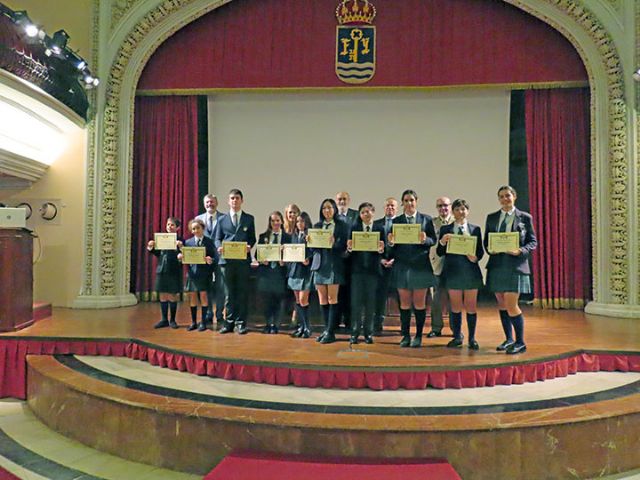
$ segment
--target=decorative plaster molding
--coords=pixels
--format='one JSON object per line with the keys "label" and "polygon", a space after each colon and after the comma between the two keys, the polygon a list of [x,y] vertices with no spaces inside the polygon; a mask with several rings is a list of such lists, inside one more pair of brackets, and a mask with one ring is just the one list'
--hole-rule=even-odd
{"label": "decorative plaster molding", "polygon": [[595,315],[599,315],[613,317],[629,318],[640,319],[640,305],[629,305],[609,304],[593,302],[589,302],[585,308],[585,313]]}
{"label": "decorative plaster molding", "polygon": [[85,295],[77,297],[72,304],[72,308],[87,309],[93,309],[116,308],[135,305],[139,302],[134,294],[124,294],[126,295],[112,296],[104,296],[106,295],[93,296]]}
{"label": "decorative plaster molding", "polygon": [[114,0],[111,8],[110,29],[113,31],[118,22],[128,11],[134,4],[137,0]]}

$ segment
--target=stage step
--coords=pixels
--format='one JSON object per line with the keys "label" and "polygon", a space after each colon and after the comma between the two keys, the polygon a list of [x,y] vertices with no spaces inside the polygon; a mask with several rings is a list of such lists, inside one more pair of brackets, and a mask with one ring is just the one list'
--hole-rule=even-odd
{"label": "stage step", "polygon": [[459,390],[386,391],[332,390],[252,384],[201,377],[160,368],[125,358],[28,356],[28,402],[35,414],[54,430],[100,450],[148,464],[204,475],[232,451],[247,450],[287,455],[369,457],[380,459],[417,458],[445,458],[464,479],[525,478],[587,478],[627,471],[640,466],[640,375],[636,373],[587,373],[535,384]]}

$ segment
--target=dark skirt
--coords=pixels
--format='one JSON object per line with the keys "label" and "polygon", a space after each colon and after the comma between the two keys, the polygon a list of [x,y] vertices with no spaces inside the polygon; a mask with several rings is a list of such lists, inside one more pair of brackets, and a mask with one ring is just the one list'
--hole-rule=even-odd
{"label": "dark skirt", "polygon": [[525,274],[523,274],[510,268],[501,268],[499,267],[488,270],[487,275],[487,286],[490,291],[494,293],[511,292],[516,292],[522,294],[528,294],[532,292],[530,276]]}
{"label": "dark skirt", "polygon": [[313,276],[309,275],[302,278],[288,278],[287,285],[289,289],[297,291],[309,291],[313,289],[312,277]]}
{"label": "dark skirt", "polygon": [[343,284],[345,280],[344,279],[344,275],[331,271],[323,272],[319,271],[315,271],[312,276],[314,285],[324,285]]}
{"label": "dark skirt", "polygon": [[173,274],[161,273],[156,274],[155,283],[155,291],[161,293],[167,293],[176,294],[182,292],[183,285],[182,284],[182,280],[181,271],[177,274]]}
{"label": "dark skirt", "polygon": [[405,265],[400,265],[396,264],[393,268],[392,273],[392,285],[397,289],[417,290],[430,288],[436,285],[436,279],[432,272],[428,270],[418,269]]}
{"label": "dark skirt", "polygon": [[466,262],[447,263],[448,257],[447,257],[440,280],[440,286],[452,290],[472,290],[482,288],[483,284],[482,274],[477,263]]}
{"label": "dark skirt", "polygon": [[185,291],[189,292],[193,292],[208,291],[211,286],[211,276],[204,277],[200,277],[192,278],[191,276],[187,276],[187,280],[185,288]]}

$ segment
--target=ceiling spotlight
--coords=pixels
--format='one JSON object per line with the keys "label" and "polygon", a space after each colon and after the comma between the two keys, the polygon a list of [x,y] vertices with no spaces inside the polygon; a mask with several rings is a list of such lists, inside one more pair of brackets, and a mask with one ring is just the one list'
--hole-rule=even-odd
{"label": "ceiling spotlight", "polygon": [[87,65],[85,61],[84,60],[80,60],[76,65],[76,68],[79,70],[83,70]]}
{"label": "ceiling spotlight", "polygon": [[640,82],[640,68],[638,68],[632,75],[633,79],[637,82]]}
{"label": "ceiling spotlight", "polygon": [[39,35],[40,30],[30,19],[25,11],[16,11],[13,16],[15,22],[23,28],[28,37],[34,38]]}
{"label": "ceiling spotlight", "polygon": [[37,36],[39,31],[38,27],[32,24],[25,26],[25,31],[27,35],[27,36],[32,37],[32,38]]}
{"label": "ceiling spotlight", "polygon": [[57,55],[61,54],[63,49],[66,47],[69,37],[65,30],[59,30],[53,34],[53,37],[47,43],[47,48]]}
{"label": "ceiling spotlight", "polygon": [[100,81],[97,77],[93,79],[93,83],[92,81],[94,87],[97,87],[99,85]]}

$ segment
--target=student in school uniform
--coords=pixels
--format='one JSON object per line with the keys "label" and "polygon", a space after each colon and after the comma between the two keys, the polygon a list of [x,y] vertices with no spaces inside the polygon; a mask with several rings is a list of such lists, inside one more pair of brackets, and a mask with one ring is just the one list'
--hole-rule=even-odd
{"label": "student in school uniform", "polygon": [[[298,327],[291,335],[296,338],[309,338],[311,335],[311,327],[308,313],[309,305],[309,295],[312,288],[313,288],[311,266],[310,266],[312,254],[311,249],[307,248],[304,262],[291,262],[288,266],[288,278],[287,285],[294,292],[296,316],[298,320]],[[306,244],[306,238],[308,230],[312,225],[310,216],[305,212],[301,212],[296,221],[296,226],[292,234],[291,243],[298,244]]]}
{"label": "student in school uniform", "polygon": [[[354,251],[352,237],[347,242],[347,248],[351,262],[351,322],[352,328],[350,340],[350,344],[357,344],[361,331],[363,332],[365,344],[373,344],[375,305],[375,296],[382,273],[381,263],[386,243],[382,240],[384,233],[384,227],[374,223],[373,216],[375,208],[370,202],[363,202],[358,208],[360,220],[353,227],[352,232],[364,232],[378,234],[377,252],[365,251]],[[364,319],[362,316],[364,309]]]}
{"label": "student in school uniform", "polygon": [[[205,227],[204,222],[198,219],[194,219],[189,222],[189,230],[194,236],[184,241],[184,247],[205,247],[205,264],[190,264],[188,268],[187,281],[185,289],[189,296],[192,323],[186,330],[191,331],[198,329],[197,316],[197,311],[198,301],[200,302],[202,313],[202,324],[206,324],[206,318],[208,307],[208,299],[207,292],[209,291],[214,267],[215,247],[212,240],[208,238],[204,235]],[[183,261],[183,254],[179,253],[178,260]]]}
{"label": "student in school uniform", "polygon": [[[182,290],[182,283],[183,273],[182,266],[178,259],[178,249],[182,244],[182,239],[177,237],[177,250],[155,250],[155,240],[150,240],[147,245],[147,250],[152,254],[158,258],[155,283],[155,291],[158,292],[161,309],[161,320],[154,325],[156,329],[168,327],[175,329],[179,328],[176,322],[177,304],[178,296]],[[177,233],[181,225],[180,220],[174,217],[168,217],[165,226],[167,233]]]}
{"label": "student in school uniform", "polygon": [[381,276],[376,294],[375,321],[374,322],[374,336],[382,334],[383,326],[385,318],[389,293],[392,289],[395,295],[397,295],[397,290],[391,286],[391,277],[394,260],[389,258],[386,253],[388,244],[388,235],[392,230],[392,223],[397,213],[398,203],[395,198],[390,197],[385,200],[384,209],[385,216],[373,222],[384,230],[383,240],[385,243],[385,252],[383,260],[381,261],[382,267],[382,272]]}
{"label": "student in school uniform", "polygon": [[[401,338],[400,347],[406,347],[419,348],[422,343],[422,337],[426,316],[426,298],[427,290],[435,285],[435,279],[429,257],[429,250],[437,241],[431,216],[417,212],[418,195],[412,190],[405,190],[401,198],[404,213],[393,219],[393,225],[412,224],[420,224],[419,244],[396,244],[393,232],[389,234],[388,243],[391,257],[395,260],[393,268],[393,284],[397,288],[400,301]],[[416,334],[412,341],[410,335],[410,327],[412,306],[415,317],[416,325]]]}
{"label": "student in school uniform", "polygon": [[318,293],[319,301],[325,323],[325,331],[318,337],[317,341],[323,344],[336,342],[335,334],[339,321],[338,292],[339,286],[345,282],[345,268],[344,263],[346,251],[346,244],[350,229],[346,223],[338,218],[338,211],[336,203],[333,199],[328,198],[322,201],[320,208],[319,221],[314,227],[332,231],[332,247],[328,249],[322,248],[313,248],[313,253],[311,269],[313,273],[313,282]]}
{"label": "student in school uniform", "polygon": [[[481,271],[478,264],[484,253],[481,228],[468,222],[469,204],[465,199],[456,199],[452,204],[454,223],[441,225],[439,232],[439,239],[437,247],[437,254],[444,259],[441,276],[442,287],[447,289],[450,301],[450,325],[453,331],[454,337],[447,346],[451,348],[461,347],[463,342],[462,327],[462,309],[466,310],[466,319],[468,331],[468,347],[473,350],[478,350],[479,346],[475,338],[477,319],[477,300],[478,290],[483,284]],[[464,235],[476,237],[476,244],[475,253],[471,255],[462,255],[446,253],[448,243],[454,235]]]}
{"label": "student in school uniform", "polygon": [[[242,191],[238,189],[233,189],[229,191],[228,202],[230,208],[229,213],[218,220],[215,236],[215,243],[219,256],[220,270],[225,291],[225,323],[219,331],[220,335],[234,332],[234,327],[238,334],[243,335],[248,332],[246,324],[247,320],[248,300],[247,292],[249,283],[250,261],[251,263],[250,252],[256,241],[254,217],[241,209],[244,200]],[[225,259],[223,254],[223,241],[232,241],[247,242],[247,255],[245,259]]]}
{"label": "student in school uniform", "polygon": [[[520,293],[531,293],[532,289],[530,277],[531,273],[528,261],[531,254],[537,247],[537,240],[534,229],[531,215],[516,208],[515,203],[517,196],[516,190],[510,186],[506,185],[500,187],[498,191],[498,197],[501,207],[499,211],[492,213],[487,216],[485,228],[484,247],[490,256],[487,266],[487,286],[496,296],[501,322],[506,339],[497,347],[497,351],[504,351],[508,354],[518,354],[526,352],[526,345],[524,339],[524,318],[518,304]],[[519,248],[505,253],[492,252],[489,247],[489,233],[518,232]],[[513,337],[512,328],[515,333],[515,342]]]}
{"label": "student in school uniform", "polygon": [[[254,265],[258,270],[258,290],[261,294],[263,298],[265,310],[265,325],[263,333],[268,334],[275,334],[279,333],[282,304],[286,291],[286,278],[287,270],[285,265],[282,261],[260,262],[256,261]],[[284,219],[282,213],[278,211],[274,211],[269,215],[268,222],[268,229],[259,236],[257,245],[270,244],[280,245],[291,242],[291,236],[283,230]]]}
{"label": "student in school uniform", "polygon": [[[284,222],[283,229],[288,235],[293,235],[296,225],[296,221],[301,211],[299,207],[295,204],[288,204],[284,210]],[[291,312],[290,319],[291,317],[291,325],[295,328],[294,332],[298,330],[299,326],[297,319],[297,311],[294,307],[295,303],[289,295],[285,296],[284,307],[286,313]]]}

